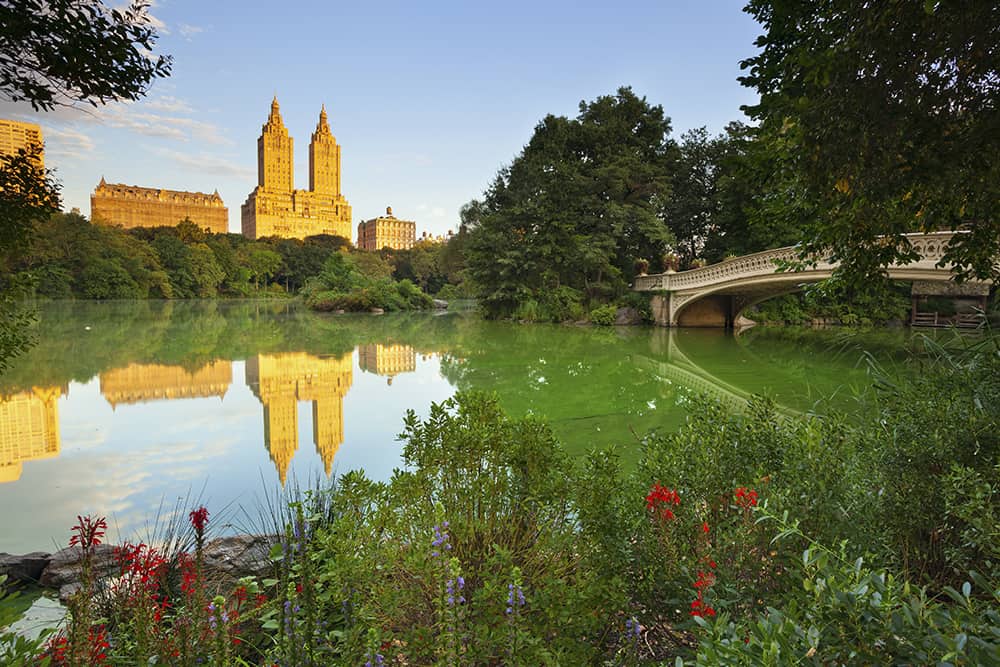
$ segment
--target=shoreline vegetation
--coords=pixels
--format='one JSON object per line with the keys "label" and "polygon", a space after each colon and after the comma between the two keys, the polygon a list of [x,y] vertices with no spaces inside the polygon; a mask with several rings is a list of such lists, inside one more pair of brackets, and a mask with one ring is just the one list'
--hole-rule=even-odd
{"label": "shoreline vegetation", "polygon": [[[614,447],[570,458],[544,421],[509,418],[490,394],[462,393],[433,408],[423,421],[410,412],[403,423],[403,466],[384,484],[355,471],[291,497],[259,522],[276,538],[256,576],[221,578],[209,574],[209,509],[194,507],[164,541],[106,547],[101,517],[79,517],[69,544],[80,560],[81,587],[69,596],[67,624],[38,642],[4,635],[0,653],[11,664],[108,664],[247,665],[450,664],[759,665],[803,661],[807,664],[993,664],[1000,660],[1000,597],[996,580],[1000,523],[1000,338],[989,336],[976,341],[925,342],[928,352],[916,374],[896,375],[875,369],[873,392],[860,419],[849,421],[836,415],[778,418],[772,403],[756,397],[742,414],[733,414],[708,399],[699,399],[679,432],[644,436],[638,465],[627,471]],[[113,577],[97,576],[98,550]]]}

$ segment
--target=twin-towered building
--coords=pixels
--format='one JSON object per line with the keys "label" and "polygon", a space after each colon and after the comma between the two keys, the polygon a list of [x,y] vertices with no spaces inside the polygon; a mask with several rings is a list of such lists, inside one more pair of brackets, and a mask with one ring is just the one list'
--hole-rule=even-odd
{"label": "twin-towered building", "polygon": [[[331,131],[324,105],[309,144],[309,189],[295,189],[294,168],[294,140],[282,119],[276,96],[257,143],[258,183],[241,207],[241,230],[244,236],[253,239],[264,237],[301,238],[317,235],[335,235],[350,239],[352,235],[352,210],[341,189],[341,148]],[[103,177],[91,197],[91,219],[96,222],[121,226],[125,228],[165,226],[174,226],[186,218],[210,232],[223,233],[228,232],[228,211],[217,191],[210,194],[106,183]],[[385,215],[358,224],[357,247],[368,250],[412,248],[416,240],[416,223],[394,217],[390,207]]]}
{"label": "twin-towered building", "polygon": [[341,149],[331,131],[324,105],[309,145],[309,190],[302,190],[294,188],[294,141],[284,125],[276,97],[272,102],[270,114],[258,140],[258,185],[250,194],[241,209],[242,234],[253,239],[269,236],[301,238],[320,234],[335,235],[351,239],[351,208],[341,191]]}

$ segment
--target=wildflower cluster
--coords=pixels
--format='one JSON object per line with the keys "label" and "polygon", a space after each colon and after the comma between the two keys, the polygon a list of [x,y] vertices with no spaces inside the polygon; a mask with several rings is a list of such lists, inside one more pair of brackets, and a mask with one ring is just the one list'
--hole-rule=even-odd
{"label": "wildflower cluster", "polygon": [[110,647],[109,636],[104,626],[97,626],[88,632],[86,645],[82,651],[75,650],[71,641],[65,634],[60,634],[48,641],[43,651],[38,657],[38,664],[53,667],[67,667],[78,664],[84,664],[90,666],[97,666],[109,664],[107,652]]}
{"label": "wildflower cluster", "polygon": [[465,584],[464,578],[459,574],[453,579],[446,580],[446,590],[447,602],[449,606],[453,606],[457,603],[462,605],[466,600],[462,594]]}
{"label": "wildflower cluster", "polygon": [[70,547],[79,547],[85,551],[89,551],[94,547],[101,544],[101,540],[105,535],[107,528],[106,518],[102,517],[94,519],[90,516],[83,517],[78,514],[78,523],[72,528],[73,534],[69,542]]}
{"label": "wildflower cluster", "polygon": [[508,597],[507,601],[506,614],[510,615],[519,612],[520,608],[525,606],[526,602],[520,583],[508,583]]}
{"label": "wildflower cluster", "polygon": [[439,525],[433,526],[434,538],[431,543],[432,547],[431,556],[437,558],[441,556],[442,552],[451,550],[452,546],[450,542],[450,537],[447,531],[450,523],[446,520]]}
{"label": "wildflower cluster", "polygon": [[698,577],[694,585],[696,592],[696,598],[691,604],[690,615],[694,617],[714,617],[716,613],[715,609],[710,605],[705,602],[705,593],[715,582],[716,579],[714,571],[708,570],[698,572]]}
{"label": "wildflower cluster", "polygon": [[758,494],[755,490],[742,487],[737,487],[734,492],[734,498],[737,506],[748,510],[757,505]]}
{"label": "wildflower cluster", "polygon": [[653,512],[656,516],[662,520],[671,520],[675,518],[674,513],[670,507],[680,505],[680,496],[675,490],[666,488],[656,481],[646,498],[646,506],[648,511]]}

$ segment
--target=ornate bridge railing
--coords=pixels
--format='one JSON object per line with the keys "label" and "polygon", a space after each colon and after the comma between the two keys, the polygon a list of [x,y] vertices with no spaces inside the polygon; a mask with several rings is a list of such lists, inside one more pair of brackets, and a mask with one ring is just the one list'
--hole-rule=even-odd
{"label": "ornate bridge railing", "polygon": [[[713,265],[681,272],[656,274],[635,277],[633,289],[637,291],[682,291],[695,290],[746,278],[771,275],[782,276],[778,271],[778,264],[798,259],[798,247],[792,246],[764,251],[727,260]],[[917,262],[897,267],[915,269],[937,269],[943,273],[950,273],[950,267],[937,267],[954,232],[939,232],[937,233],[908,235],[908,240],[920,257]],[[813,266],[806,267],[803,271],[786,273],[781,279],[786,280],[788,275],[800,275],[804,277],[817,273],[827,273],[838,267],[836,263],[820,261]]]}

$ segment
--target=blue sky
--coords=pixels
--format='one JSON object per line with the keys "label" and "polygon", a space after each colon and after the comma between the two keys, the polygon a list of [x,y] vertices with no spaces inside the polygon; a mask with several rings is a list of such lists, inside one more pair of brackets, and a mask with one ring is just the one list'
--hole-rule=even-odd
{"label": "blue sky", "polygon": [[284,2],[157,0],[149,12],[162,33],[155,52],[174,56],[172,77],[154,83],[147,98],[137,103],[39,113],[0,100],[0,116],[41,123],[46,140],[46,164],[63,184],[64,205],[90,215],[90,195],[101,176],[114,183],[220,193],[229,210],[230,231],[239,231],[239,208],[256,183],[256,141],[275,94],[296,147],[295,187],[308,188],[308,141],[325,102],[332,130],[342,148],[342,188],[353,209],[354,223],[378,215],[390,204],[397,216],[417,221],[417,230],[439,234],[457,226],[459,207],[481,194],[498,169],[516,156],[546,113],[575,116],[579,103],[628,85],[671,116],[675,135],[704,124],[714,133],[741,116],[740,105],[754,102],[754,93],[738,85],[739,61],[753,54],[759,26],[741,11],[743,0],[610,2],[438,2],[408,3]]}

